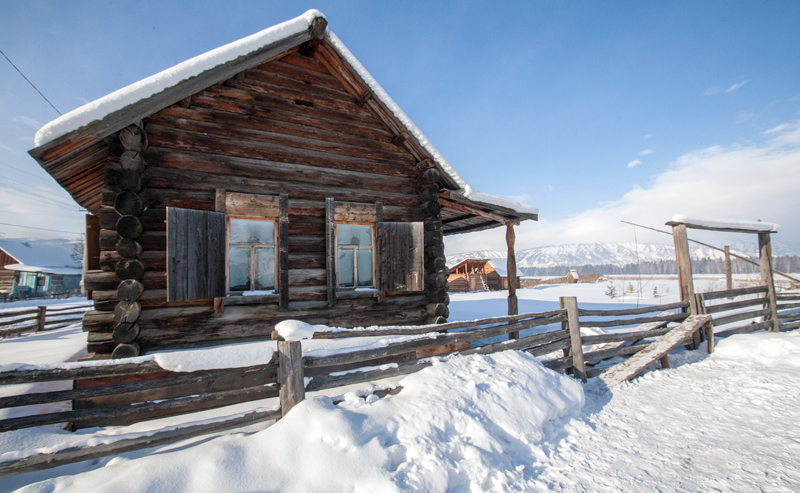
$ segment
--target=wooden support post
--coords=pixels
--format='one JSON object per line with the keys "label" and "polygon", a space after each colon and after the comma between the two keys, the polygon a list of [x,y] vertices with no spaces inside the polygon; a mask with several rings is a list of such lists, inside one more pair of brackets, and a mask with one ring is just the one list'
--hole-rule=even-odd
{"label": "wooden support post", "polygon": [[726,244],[724,247],[724,260],[725,264],[726,284],[726,290],[730,290],[734,289],[733,286],[732,271],[730,251],[730,247]]}
{"label": "wooden support post", "polygon": [[281,410],[281,415],[285,416],[293,407],[304,399],[305,394],[304,375],[302,359],[302,347],[300,341],[277,341],[277,347],[279,355],[278,380],[280,387],[279,391]]}
{"label": "wooden support post", "polygon": [[587,379],[585,369],[579,323],[577,297],[560,297],[559,301],[561,309],[567,309],[567,320],[565,323],[569,331],[571,344],[570,352],[572,359],[573,376],[580,379],[585,383]]}
{"label": "wooden support post", "polygon": [[43,331],[45,327],[46,313],[47,306],[38,306],[37,322],[35,332]]}
{"label": "wooden support post", "polygon": [[[514,223],[510,221],[506,223],[506,240],[508,249],[507,254],[507,263],[508,295],[508,315],[518,315],[518,300],[516,294],[517,279],[516,274],[515,243]],[[509,333],[509,339],[519,339],[519,331]]]}
{"label": "wooden support post", "polygon": [[[681,301],[686,301],[690,302],[689,311],[691,315],[698,315],[697,304],[694,294],[693,281],[691,263],[686,226],[682,224],[673,225],[673,235],[675,250]],[[700,337],[698,333],[693,333],[692,342],[688,345],[693,349],[698,349],[700,342]]]}
{"label": "wooden support post", "polygon": [[774,284],[772,260],[771,241],[770,233],[759,233],[758,236],[759,245],[761,284],[767,287],[766,297],[770,305],[763,308],[770,308],[771,313],[768,319],[774,323],[771,331],[777,332],[780,330],[777,312],[777,303]]}

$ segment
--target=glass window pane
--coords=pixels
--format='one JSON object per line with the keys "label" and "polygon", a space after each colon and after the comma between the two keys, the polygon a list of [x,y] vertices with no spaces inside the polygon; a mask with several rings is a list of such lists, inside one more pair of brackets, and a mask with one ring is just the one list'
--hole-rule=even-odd
{"label": "glass window pane", "polygon": [[368,246],[372,246],[372,225],[366,225],[338,224],[337,227],[336,239],[337,237],[337,245],[345,245]]}
{"label": "glass window pane", "polygon": [[274,245],[274,229],[275,225],[274,221],[251,220],[241,219],[230,219],[230,236],[229,240],[230,244],[252,243],[270,245]]}
{"label": "glass window pane", "polygon": [[255,274],[256,279],[255,290],[261,290],[274,289],[275,285],[275,249],[270,247],[268,248],[255,248],[256,273]]}
{"label": "glass window pane", "polygon": [[354,287],[354,273],[353,250],[343,249],[338,249],[338,285],[342,287]]}
{"label": "glass window pane", "polygon": [[250,247],[241,247],[239,248],[231,247],[229,253],[229,291],[245,291],[250,290]]}
{"label": "glass window pane", "polygon": [[357,256],[358,284],[359,287],[372,287],[373,285],[372,249],[357,249]]}

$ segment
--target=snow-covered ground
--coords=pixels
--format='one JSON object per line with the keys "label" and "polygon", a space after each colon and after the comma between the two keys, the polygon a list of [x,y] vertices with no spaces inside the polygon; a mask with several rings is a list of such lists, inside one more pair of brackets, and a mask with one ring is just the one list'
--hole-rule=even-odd
{"label": "snow-covered ground", "polygon": [[[569,377],[551,372],[527,355],[514,352],[451,358],[400,380],[403,392],[383,399],[357,397],[353,391],[345,394],[345,402],[334,406],[330,397],[311,395],[282,420],[166,446],[0,479],[0,491],[221,491],[800,491],[800,341],[800,332],[776,334],[757,333],[723,339],[710,357],[702,350],[672,354],[673,370],[654,371],[609,392],[592,380],[584,387]],[[59,447],[66,442],[87,443],[111,435],[135,434],[189,420],[193,421],[275,406],[274,399],[124,427],[67,432],[53,426],[0,434],[0,458]],[[577,296],[581,306],[615,309],[636,305],[636,300],[615,301],[605,296],[606,284],[553,285],[518,291],[521,312],[556,309],[559,296]],[[502,315],[507,308],[505,292],[452,295],[450,321]],[[39,351],[22,347],[53,343],[36,339],[40,334],[0,342],[0,365],[20,361],[16,356],[39,355],[27,363],[55,363],[71,358],[69,349]],[[85,334],[64,328],[60,345],[81,349]],[[639,304],[669,303],[677,300],[677,283],[670,284],[669,295],[661,299],[640,299]],[[5,348],[6,343],[18,343],[17,350]],[[329,396],[350,390],[327,391]],[[327,352],[333,347],[313,348]]]}

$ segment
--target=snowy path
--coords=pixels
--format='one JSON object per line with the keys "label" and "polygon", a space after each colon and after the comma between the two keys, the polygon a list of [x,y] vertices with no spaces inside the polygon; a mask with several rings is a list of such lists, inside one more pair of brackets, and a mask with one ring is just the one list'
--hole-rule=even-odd
{"label": "snowy path", "polygon": [[586,388],[587,404],[581,417],[567,425],[567,436],[557,444],[550,460],[539,463],[538,489],[564,491],[800,491],[800,369],[795,355],[789,362],[763,361],[734,361],[722,354],[700,362],[667,371],[653,372],[615,390],[612,399]]}

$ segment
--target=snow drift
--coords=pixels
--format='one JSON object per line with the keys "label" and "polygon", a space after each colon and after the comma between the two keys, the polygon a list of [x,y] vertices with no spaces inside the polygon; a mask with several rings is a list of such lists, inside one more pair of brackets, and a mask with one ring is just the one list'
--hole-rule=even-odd
{"label": "snow drift", "polygon": [[350,392],[338,406],[328,397],[311,398],[299,404],[283,419],[267,429],[249,436],[231,435],[165,455],[157,454],[134,460],[119,458],[110,461],[104,468],[77,475],[60,477],[29,486],[21,491],[95,491],[100,484],[107,491],[161,491],[184,492],[221,491],[415,491],[442,492],[454,490],[505,491],[535,474],[531,466],[542,453],[538,444],[569,419],[578,415],[585,400],[580,382],[544,368],[535,358],[513,350],[488,356],[477,355],[447,359],[402,380],[403,392],[383,399],[373,396],[363,399]]}

